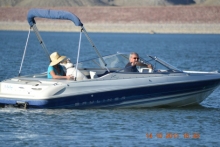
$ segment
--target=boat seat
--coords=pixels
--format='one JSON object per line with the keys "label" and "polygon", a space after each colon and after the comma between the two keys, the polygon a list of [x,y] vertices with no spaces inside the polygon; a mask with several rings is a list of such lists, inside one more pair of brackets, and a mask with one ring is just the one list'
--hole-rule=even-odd
{"label": "boat seat", "polygon": [[82,73],[83,74],[89,79],[97,78],[107,74],[108,72],[104,69],[80,69],[80,70]]}
{"label": "boat seat", "polygon": [[93,71],[90,71],[90,75],[91,79],[98,78],[97,73]]}

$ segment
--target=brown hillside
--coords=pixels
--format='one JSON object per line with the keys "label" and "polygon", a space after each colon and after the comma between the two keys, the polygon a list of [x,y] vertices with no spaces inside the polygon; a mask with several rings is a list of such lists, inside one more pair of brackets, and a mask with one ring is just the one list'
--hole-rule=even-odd
{"label": "brown hillside", "polygon": [[[143,23],[220,23],[220,6],[200,7],[186,6],[188,7],[180,6],[172,6],[168,7],[63,7],[59,8],[57,7],[52,9],[62,10],[66,10],[71,12],[75,14],[80,18],[83,23],[130,23],[134,24]],[[12,22],[14,21],[19,22],[25,22],[27,13],[30,8],[23,8],[19,7],[9,8],[3,7],[5,8],[0,8],[0,22]]]}
{"label": "brown hillside", "polygon": [[219,0],[139,0],[133,1],[135,0],[0,0],[0,7],[70,7],[75,6],[73,7],[80,6],[85,6],[89,7],[96,6],[118,6],[122,7],[139,6],[163,6],[182,5],[210,5],[214,6],[215,5],[220,5],[220,4]]}
{"label": "brown hillside", "polygon": [[[80,18],[82,22],[89,32],[121,32],[150,33],[154,32],[159,33],[209,33],[220,34],[220,6],[160,6],[155,7],[47,7],[47,8],[53,9],[60,10],[66,10],[71,12],[75,14]],[[29,28],[26,19],[27,13],[31,7],[0,7],[0,30],[26,30]],[[43,19],[36,18],[37,25],[41,31],[80,31],[73,25],[68,25],[71,23],[68,21],[51,21],[47,22]],[[39,8],[46,8],[46,7],[41,7]]]}

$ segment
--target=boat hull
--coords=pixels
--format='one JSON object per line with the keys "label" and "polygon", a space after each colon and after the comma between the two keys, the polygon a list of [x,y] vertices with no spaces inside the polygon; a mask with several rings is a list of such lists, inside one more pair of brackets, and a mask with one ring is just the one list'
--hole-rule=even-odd
{"label": "boat hull", "polygon": [[98,90],[90,92],[73,95],[69,95],[65,96],[61,95],[49,98],[39,99],[18,98],[0,97],[0,104],[12,105],[16,106],[19,103],[26,103],[28,106],[28,108],[74,108],[78,109],[93,108],[137,108],[154,107],[169,106],[176,107],[192,105],[198,104],[202,102],[206,98],[217,88],[220,83],[220,79],[214,79],[212,80],[186,82],[165,84],[161,84],[144,86],[139,86],[131,88],[127,88],[115,90],[101,91]]}

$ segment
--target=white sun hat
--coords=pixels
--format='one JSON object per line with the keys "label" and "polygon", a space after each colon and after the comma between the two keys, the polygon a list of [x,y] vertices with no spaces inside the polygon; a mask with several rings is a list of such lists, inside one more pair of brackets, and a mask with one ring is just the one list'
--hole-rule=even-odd
{"label": "white sun hat", "polygon": [[61,56],[57,53],[59,52],[55,52],[51,54],[50,57],[51,61],[50,66],[53,66],[59,63],[65,59],[67,57],[65,56]]}

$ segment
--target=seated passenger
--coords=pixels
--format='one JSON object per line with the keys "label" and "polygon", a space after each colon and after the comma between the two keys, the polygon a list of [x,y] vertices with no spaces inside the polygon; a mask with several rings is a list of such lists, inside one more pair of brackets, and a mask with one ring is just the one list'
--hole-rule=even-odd
{"label": "seated passenger", "polygon": [[129,59],[129,63],[126,65],[124,71],[127,72],[138,72],[136,65],[137,66],[141,66],[146,67],[152,69],[152,65],[150,64],[144,64],[138,61],[139,59],[139,55],[137,53],[133,52],[131,53],[130,54]]}
{"label": "seated passenger", "polygon": [[57,53],[59,52],[55,52],[50,55],[51,62],[49,66],[48,65],[47,77],[53,79],[51,78],[56,79],[61,79],[59,78],[68,79],[72,79],[75,77],[71,76],[66,76],[66,74],[63,69],[63,68],[60,64],[60,62],[66,58],[65,56],[61,56]]}

